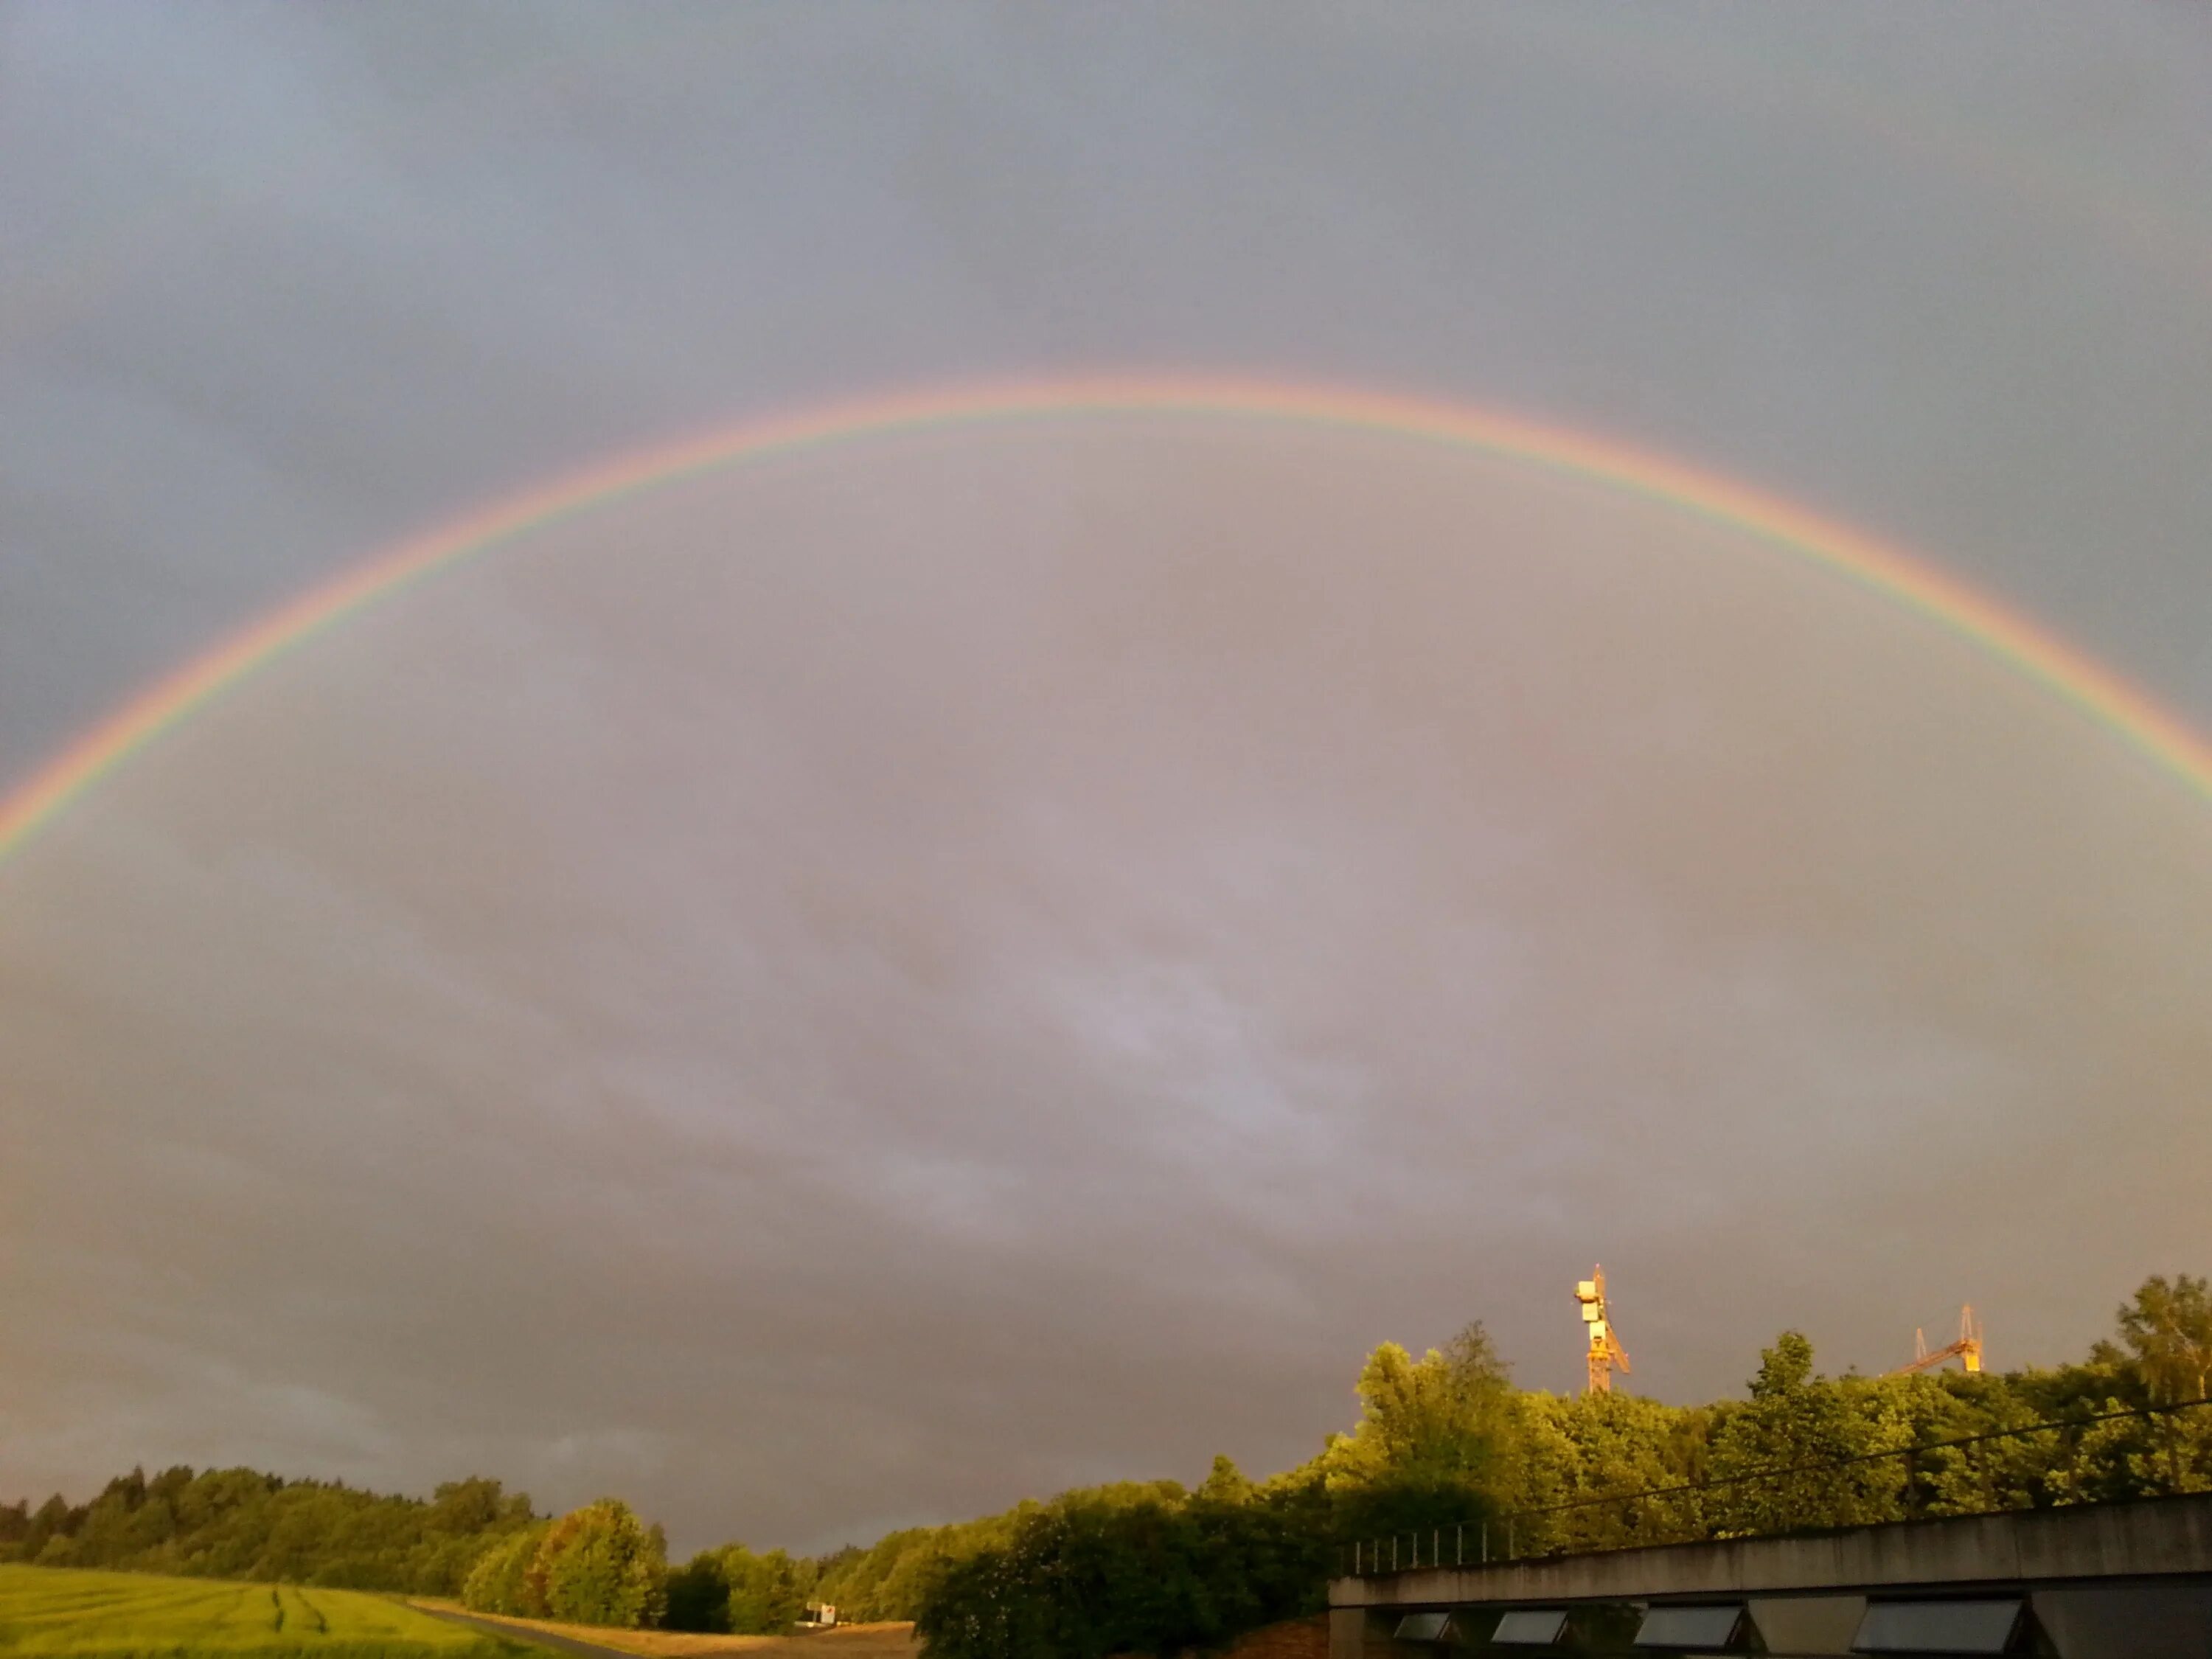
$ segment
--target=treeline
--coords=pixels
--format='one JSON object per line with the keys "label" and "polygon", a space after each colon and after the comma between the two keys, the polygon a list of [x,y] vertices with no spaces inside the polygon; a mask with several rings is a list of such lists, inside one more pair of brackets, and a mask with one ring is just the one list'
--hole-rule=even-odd
{"label": "treeline", "polygon": [[440,1595],[454,1595],[486,1547],[533,1522],[528,1496],[507,1493],[498,1480],[471,1479],[440,1486],[430,1501],[360,1491],[338,1483],[287,1480],[244,1468],[203,1471],[177,1466],[149,1477],[138,1469],[112,1480],[91,1503],[72,1506],[57,1494],[33,1510],[27,1501],[0,1507],[0,1558],[49,1565],[104,1568]]}
{"label": "treeline", "polygon": [[848,1620],[915,1620],[931,1659],[1092,1659],[1218,1647],[1249,1628],[1319,1609],[1324,1582],[1352,1542],[1422,1534],[1425,1547],[1545,1553],[2212,1490],[2212,1409],[2144,1417],[2143,1407],[2203,1399],[2212,1381],[2212,1290],[2188,1275],[2148,1279],[2120,1312],[2115,1335],[2077,1364],[2002,1374],[1821,1376],[1805,1337],[1786,1331],[1764,1353],[1746,1398],[1679,1407],[1627,1394],[1568,1397],[1518,1389],[1480,1324],[1420,1358],[1388,1343],[1369,1356],[1357,1383],[1361,1417],[1309,1462],[1255,1485],[1224,1457],[1194,1491],[1168,1480],[1088,1488],[975,1521],[896,1534],[814,1559],[726,1544],[669,1571],[661,1533],[611,1498],[551,1520],[489,1480],[452,1483],[426,1503],[235,1470],[124,1476],[89,1504],[0,1507],[0,1558],[453,1595],[483,1612],[700,1632],[776,1632],[821,1601]]}
{"label": "treeline", "polygon": [[33,1510],[27,1500],[0,1507],[0,1560],[453,1597],[483,1612],[636,1627],[660,1623],[668,1586],[665,1536],[617,1500],[604,1499],[555,1519],[537,1516],[527,1494],[506,1492],[499,1480],[475,1478],[440,1486],[428,1501],[238,1468],[199,1472],[180,1466],[149,1478],[141,1469],[112,1480],[90,1504],[72,1506],[58,1494]]}

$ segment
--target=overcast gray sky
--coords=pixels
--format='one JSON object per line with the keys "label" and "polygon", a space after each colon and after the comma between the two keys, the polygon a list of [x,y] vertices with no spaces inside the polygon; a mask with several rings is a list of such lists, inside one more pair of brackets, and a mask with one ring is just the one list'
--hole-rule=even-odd
{"label": "overcast gray sky", "polygon": [[[826,1546],[1103,1478],[1286,1467],[1348,1421],[1363,1352],[1488,1320],[1528,1384],[1571,1387],[1581,1365],[1571,1283],[1603,1259],[1642,1389],[1678,1401],[1735,1389],[1779,1327],[1805,1328],[1829,1365],[1880,1369],[1972,1298],[2004,1365],[2077,1353],[2145,1272],[2205,1269],[2212,1132],[2212,809],[2082,716],[1899,606],[1647,501],[1401,440],[1155,416],[867,441],[675,486],[549,529],[349,621],[117,772],[0,872],[0,1492],[79,1493],[131,1462],[234,1461],[410,1490],[475,1470],[564,1506],[611,1490],[702,1543]],[[2212,21],[2195,7],[1951,7],[76,5],[0,7],[0,790],[151,678],[398,537],[610,453],[732,420],[887,389],[1082,369],[1225,371],[1452,398],[1648,445],[1921,550],[2212,726]]]}

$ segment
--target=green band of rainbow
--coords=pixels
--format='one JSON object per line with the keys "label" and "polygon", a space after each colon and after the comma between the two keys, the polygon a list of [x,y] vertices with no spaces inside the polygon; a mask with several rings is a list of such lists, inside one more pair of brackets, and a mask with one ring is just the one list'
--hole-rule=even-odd
{"label": "green band of rainbow", "polygon": [[489,507],[372,558],[275,610],[138,695],[46,763],[0,802],[0,860],[5,860],[109,772],[253,672],[384,596],[536,528],[712,469],[852,440],[924,428],[1127,413],[1205,414],[1372,432],[1482,451],[1620,489],[1742,531],[1895,600],[1978,646],[2117,733],[2204,799],[2212,802],[2212,746],[2142,690],[2027,619],[1924,562],[1775,498],[1675,462],[1598,438],[1468,406],[1328,386],[1222,378],[1152,374],[986,384],[875,398],[742,425],[617,459]]}

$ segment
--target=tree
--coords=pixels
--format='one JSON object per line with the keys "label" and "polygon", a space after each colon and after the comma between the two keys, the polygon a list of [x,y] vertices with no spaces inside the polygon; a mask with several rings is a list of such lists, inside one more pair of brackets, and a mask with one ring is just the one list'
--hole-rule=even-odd
{"label": "tree", "polygon": [[2149,1276],[2138,1289],[2132,1302],[2121,1305],[2118,1316],[2119,1333],[2154,1401],[2177,1402],[2204,1399],[2212,1382],[2212,1296],[2205,1279],[2182,1273],[2170,1282],[2162,1275]]}
{"label": "tree", "polygon": [[1436,1528],[1480,1518],[1509,1506],[1522,1481],[1523,1433],[1521,1409],[1506,1368],[1483,1326],[1475,1322],[1418,1361],[1396,1343],[1383,1343],[1368,1358],[1358,1385],[1363,1415],[1350,1437],[1334,1437],[1321,1458],[1322,1477],[1337,1503],[1348,1536]]}
{"label": "tree", "polygon": [[717,1552],[702,1552],[668,1577],[662,1627],[673,1631],[712,1633],[730,1633],[731,1588]]}
{"label": "tree", "polygon": [[530,1518],[530,1501],[526,1494],[506,1495],[501,1480],[472,1476],[462,1480],[441,1484],[434,1490],[433,1500],[422,1521],[427,1530],[442,1534],[476,1534],[495,1530],[504,1524],[527,1522]]}
{"label": "tree", "polygon": [[74,1511],[59,1492],[51,1496],[29,1518],[21,1551],[22,1559],[36,1561],[41,1558],[46,1547],[56,1537],[67,1537],[74,1523],[82,1522],[82,1514]]}
{"label": "tree", "polygon": [[[778,1549],[754,1558],[755,1565],[745,1586],[744,1603],[747,1628],[758,1633],[782,1634],[801,1618],[814,1577],[809,1565],[795,1561],[784,1550]],[[737,1616],[739,1597],[732,1594],[733,1626]]]}
{"label": "tree", "polygon": [[[823,1580],[823,1563],[794,1559],[781,1549],[757,1554],[739,1543],[701,1553],[668,1581],[665,1626],[671,1629],[703,1630],[743,1635],[781,1633],[801,1617],[808,1601]],[[842,1607],[866,1600],[866,1589],[856,1585],[854,1595],[826,1596]],[[910,1540],[929,1535],[919,1532],[896,1535]],[[908,1609],[902,1603],[885,1616],[902,1616]]]}
{"label": "tree", "polygon": [[1241,1504],[1251,1501],[1255,1490],[1252,1482],[1244,1476],[1233,1460],[1224,1455],[1217,1455],[1213,1460],[1209,1474],[1194,1495],[1199,1499],[1215,1503]]}
{"label": "tree", "polygon": [[1902,1473],[1880,1465],[1832,1466],[1872,1449],[1872,1434],[1838,1384],[1814,1374],[1813,1346],[1801,1333],[1785,1330],[1761,1356],[1761,1367],[1750,1383],[1751,1403],[1729,1416],[1715,1436],[1714,1474],[1734,1481],[1716,1493],[1715,1510],[1724,1533],[1749,1533],[1859,1524],[1890,1516],[1895,1500],[1875,1487],[1897,1485]]}
{"label": "tree", "polygon": [[912,1528],[890,1534],[854,1559],[826,1566],[817,1589],[821,1599],[837,1604],[842,1613],[856,1620],[910,1620],[915,1617],[927,1587],[947,1564],[963,1559],[985,1547],[1006,1541],[1020,1516],[1033,1504],[1004,1514],[937,1528]]}
{"label": "tree", "polygon": [[617,1499],[605,1498],[561,1517],[546,1534],[526,1576],[532,1591],[552,1619],[635,1629],[657,1622],[665,1604],[666,1570],[665,1555],[628,1505]]}
{"label": "tree", "polygon": [[540,1586],[533,1584],[530,1572],[550,1528],[540,1522],[492,1544],[481,1553],[464,1579],[460,1595],[464,1604],[474,1611],[517,1617],[544,1617],[547,1611]]}
{"label": "tree", "polygon": [[1711,1407],[1677,1407],[1622,1391],[1564,1396],[1540,1394],[1524,1398],[1526,1478],[1521,1489],[1520,1506],[1545,1513],[1522,1518],[1517,1544],[1542,1550],[1586,1550],[1675,1540],[1703,1535],[1693,1501],[1681,1495],[1615,1504],[1611,1498],[1689,1485],[1704,1478],[1714,1414]]}

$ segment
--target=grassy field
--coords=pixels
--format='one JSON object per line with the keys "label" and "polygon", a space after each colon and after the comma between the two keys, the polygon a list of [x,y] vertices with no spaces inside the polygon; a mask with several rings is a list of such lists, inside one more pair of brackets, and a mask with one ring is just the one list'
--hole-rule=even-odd
{"label": "grassy field", "polygon": [[[915,1659],[919,1651],[912,1639],[912,1625],[904,1622],[852,1625],[787,1637],[715,1635],[647,1630],[614,1629],[543,1620],[500,1618],[495,1622],[566,1637],[648,1659],[717,1659],[717,1656],[743,1656],[743,1659]],[[424,1601],[422,1605],[461,1610],[459,1602]]]}
{"label": "grassy field", "polygon": [[384,1597],[367,1594],[215,1580],[0,1565],[0,1659],[197,1659],[198,1655],[228,1659],[540,1659],[540,1651],[436,1620]]}

